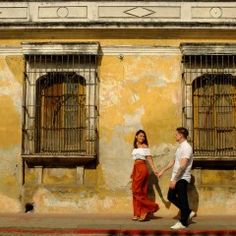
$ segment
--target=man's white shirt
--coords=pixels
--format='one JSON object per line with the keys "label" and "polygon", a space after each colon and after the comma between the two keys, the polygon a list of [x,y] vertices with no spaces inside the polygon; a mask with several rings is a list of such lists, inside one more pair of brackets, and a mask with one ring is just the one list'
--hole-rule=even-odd
{"label": "man's white shirt", "polygon": [[181,143],[180,143],[178,148],[177,149],[175,155],[175,161],[172,173],[171,181],[173,181],[178,170],[180,166],[180,162],[182,158],[184,158],[188,159],[188,163],[186,168],[183,174],[180,178],[180,179],[184,179],[188,182],[190,183],[191,177],[191,171],[193,160],[193,151],[191,146],[186,140]]}

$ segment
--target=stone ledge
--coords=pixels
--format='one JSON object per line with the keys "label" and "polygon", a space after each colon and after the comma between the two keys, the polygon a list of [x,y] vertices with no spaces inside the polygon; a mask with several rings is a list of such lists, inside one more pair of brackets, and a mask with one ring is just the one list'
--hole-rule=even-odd
{"label": "stone ledge", "polygon": [[54,55],[61,54],[88,54],[97,55],[99,51],[99,43],[95,42],[67,42],[69,43],[64,42],[60,43],[56,42],[30,42],[32,43],[26,42],[28,43],[22,43],[22,47],[24,55],[25,54],[32,54],[36,55],[41,54],[47,55],[56,54]]}
{"label": "stone ledge", "polygon": [[[139,45],[135,46],[131,45],[125,45],[99,46],[99,49],[97,43],[90,43],[86,48],[86,52],[91,54],[98,55],[111,55],[115,56],[126,55],[154,55],[158,56],[169,55],[181,55],[179,47],[159,46]],[[74,48],[63,47],[56,42],[55,43],[54,48],[48,43],[23,43],[22,46],[0,46],[0,56],[9,56],[13,55],[17,56],[21,56],[25,54],[61,54],[65,53],[67,54],[71,53],[75,53]],[[73,43],[77,48],[76,53],[86,53],[82,51],[84,47],[82,43]],[[63,43],[63,45],[71,45],[69,44]],[[51,44],[54,44],[52,41]]]}
{"label": "stone ledge", "polygon": [[182,54],[185,55],[228,55],[236,55],[236,44],[232,43],[182,43],[180,46]]}

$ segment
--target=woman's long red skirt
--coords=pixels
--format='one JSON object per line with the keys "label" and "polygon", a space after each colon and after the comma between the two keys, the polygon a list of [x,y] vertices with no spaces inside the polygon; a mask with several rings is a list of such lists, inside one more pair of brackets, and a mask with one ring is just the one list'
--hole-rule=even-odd
{"label": "woman's long red skirt", "polygon": [[133,204],[134,216],[139,216],[137,217],[143,216],[147,213],[152,213],[156,212],[159,208],[158,204],[157,204],[148,198],[148,182],[149,174],[146,162],[145,160],[136,160],[134,164],[134,166],[132,176],[132,186],[133,200]]}

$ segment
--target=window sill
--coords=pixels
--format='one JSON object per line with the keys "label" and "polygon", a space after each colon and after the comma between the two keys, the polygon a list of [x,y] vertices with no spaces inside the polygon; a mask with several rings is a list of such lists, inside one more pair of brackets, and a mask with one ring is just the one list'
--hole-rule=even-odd
{"label": "window sill", "polygon": [[234,157],[230,156],[224,156],[220,157],[214,156],[196,156],[198,155],[194,156],[193,168],[218,169],[236,169],[236,156]]}
{"label": "window sill", "polygon": [[86,164],[91,161],[96,160],[96,155],[86,155],[80,154],[76,155],[72,154],[70,155],[54,154],[48,155],[50,154],[21,154],[22,158],[26,163],[29,167],[39,166],[50,167],[70,167],[81,166]]}

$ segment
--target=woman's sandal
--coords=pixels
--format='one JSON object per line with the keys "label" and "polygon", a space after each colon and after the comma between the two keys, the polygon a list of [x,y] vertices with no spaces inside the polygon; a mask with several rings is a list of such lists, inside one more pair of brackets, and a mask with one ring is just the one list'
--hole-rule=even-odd
{"label": "woman's sandal", "polygon": [[141,216],[138,220],[138,221],[143,222],[144,221],[148,221],[149,219],[149,213],[145,213],[147,214],[144,214],[144,216]]}
{"label": "woman's sandal", "polygon": [[138,221],[140,218],[137,216],[135,216],[131,219],[134,221]]}

